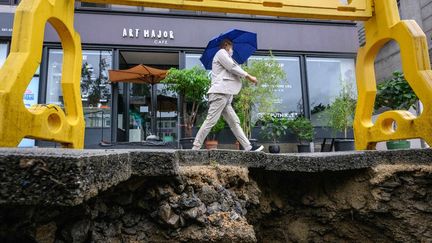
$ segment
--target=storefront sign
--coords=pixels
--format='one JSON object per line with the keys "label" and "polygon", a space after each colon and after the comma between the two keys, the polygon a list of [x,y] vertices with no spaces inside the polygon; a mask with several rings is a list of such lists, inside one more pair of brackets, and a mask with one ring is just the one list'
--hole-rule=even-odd
{"label": "storefront sign", "polygon": [[1,28],[1,31],[4,32],[12,32],[12,28]]}
{"label": "storefront sign", "polygon": [[10,37],[12,34],[13,28],[12,30],[13,24],[13,14],[9,13],[0,13],[0,36]]}
{"label": "storefront sign", "polygon": [[168,44],[168,40],[172,40],[175,38],[174,35],[174,31],[170,30],[161,30],[149,29],[127,28],[123,28],[122,38],[137,38],[152,39],[154,44]]}

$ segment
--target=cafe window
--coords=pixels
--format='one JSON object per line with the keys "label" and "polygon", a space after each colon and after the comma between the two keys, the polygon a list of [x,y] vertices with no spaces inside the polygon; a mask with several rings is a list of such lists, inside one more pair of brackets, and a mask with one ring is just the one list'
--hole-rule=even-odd
{"label": "cafe window", "polygon": [[85,2],[81,2],[81,8],[94,8],[98,9],[100,8],[105,9],[109,8],[109,5],[107,4],[93,3]]}
{"label": "cafe window", "polygon": [[[86,122],[86,127],[110,127],[110,121],[111,91],[111,87],[108,83],[108,70],[112,68],[112,51],[94,51],[88,50],[83,52],[82,56],[81,91],[81,96]],[[63,50],[51,49],[49,52],[49,58],[47,83],[47,98],[46,102],[50,104],[56,104],[63,107],[64,105],[61,83],[62,71],[62,66]]]}
{"label": "cafe window", "polygon": [[[285,117],[292,119],[299,115],[303,114],[303,103],[301,83],[300,61],[300,57],[287,57],[277,56],[273,58],[280,64],[281,68],[285,71],[286,79],[280,81],[279,85],[275,91],[275,100],[274,104],[275,112]],[[249,61],[264,59],[269,58],[268,56],[252,56]]]}
{"label": "cafe window", "polygon": [[[39,94],[39,77],[40,71],[39,66],[25,91],[23,95],[23,102],[26,108],[29,108],[34,105],[38,104]],[[8,43],[4,42],[0,42],[0,68],[2,67],[8,55]],[[32,147],[35,145],[35,141],[32,139],[23,139],[18,146],[19,147]]]}
{"label": "cafe window", "polygon": [[192,68],[196,66],[200,67],[204,69],[204,68],[200,60],[201,54],[186,54],[186,60],[185,64],[186,68]]}
{"label": "cafe window", "polygon": [[10,5],[17,4],[20,2],[17,0],[0,0],[0,5]]}
{"label": "cafe window", "polygon": [[8,51],[8,43],[4,42],[0,42],[0,68],[3,65],[6,59]]}
{"label": "cafe window", "polygon": [[353,94],[356,94],[355,77],[355,64],[354,59],[348,58],[320,58],[310,57],[306,59],[310,107],[311,111],[311,120],[315,126],[326,126],[325,111],[338,95],[345,83],[349,83],[353,90]]}

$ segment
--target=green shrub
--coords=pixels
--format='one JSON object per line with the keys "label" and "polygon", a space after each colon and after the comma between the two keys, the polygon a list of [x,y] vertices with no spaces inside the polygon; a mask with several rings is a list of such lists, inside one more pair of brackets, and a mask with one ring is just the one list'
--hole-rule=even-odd
{"label": "green shrub", "polygon": [[296,136],[299,143],[301,144],[304,142],[310,142],[313,140],[314,136],[314,128],[311,121],[308,119],[304,117],[297,117],[296,119],[289,121],[289,128],[292,133]]}
{"label": "green shrub", "polygon": [[261,120],[263,124],[261,128],[261,134],[266,138],[272,141],[274,142],[272,143],[277,143],[280,138],[285,135],[286,135],[288,128],[289,124],[289,120],[286,118],[281,118],[276,116],[272,114],[265,114],[262,118]]}
{"label": "green shrub", "polygon": [[407,110],[413,107],[418,99],[416,95],[408,83],[405,79],[403,73],[399,72],[394,72],[392,78],[381,83],[377,87],[377,93],[375,105],[375,110],[384,107],[389,108],[393,110]]}

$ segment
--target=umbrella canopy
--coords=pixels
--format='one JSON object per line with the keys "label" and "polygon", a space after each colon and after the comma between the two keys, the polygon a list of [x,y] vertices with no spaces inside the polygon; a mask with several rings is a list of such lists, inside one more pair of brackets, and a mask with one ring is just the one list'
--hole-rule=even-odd
{"label": "umbrella canopy", "polygon": [[111,82],[122,82],[139,83],[154,84],[158,83],[166,77],[168,70],[163,70],[154,68],[141,64],[126,70],[109,70],[109,78]]}
{"label": "umbrella canopy", "polygon": [[203,54],[200,59],[206,69],[209,70],[212,68],[212,64],[215,54],[219,51],[221,42],[226,39],[232,40],[233,44],[233,58],[237,63],[242,64],[257,50],[257,34],[255,33],[245,31],[236,29],[234,29],[220,35],[209,42]]}

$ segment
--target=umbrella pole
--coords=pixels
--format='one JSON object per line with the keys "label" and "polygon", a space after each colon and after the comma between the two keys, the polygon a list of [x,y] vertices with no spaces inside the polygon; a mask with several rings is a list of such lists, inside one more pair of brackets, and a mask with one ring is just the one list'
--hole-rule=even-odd
{"label": "umbrella pole", "polygon": [[152,108],[151,125],[152,134],[157,136],[157,130],[156,117],[157,113],[156,108],[157,110],[157,103],[156,105],[157,99],[157,93],[156,84],[152,84],[151,87],[152,90],[151,91],[152,94],[151,95],[152,103],[151,101]]}

